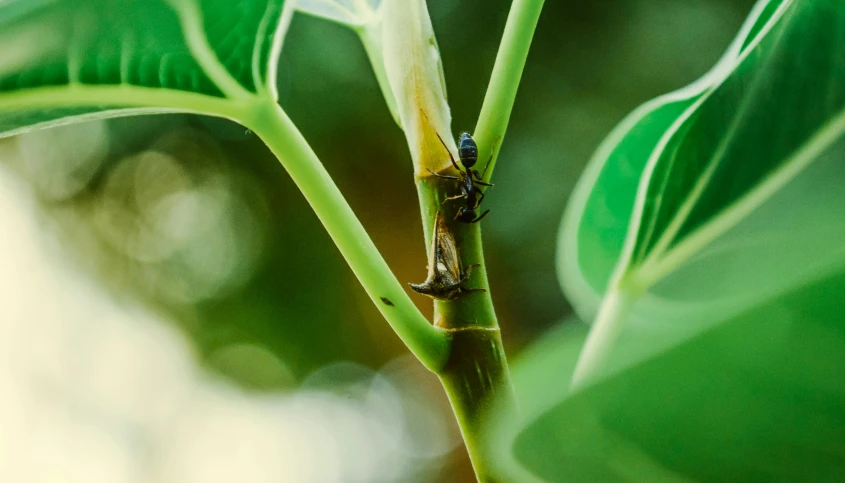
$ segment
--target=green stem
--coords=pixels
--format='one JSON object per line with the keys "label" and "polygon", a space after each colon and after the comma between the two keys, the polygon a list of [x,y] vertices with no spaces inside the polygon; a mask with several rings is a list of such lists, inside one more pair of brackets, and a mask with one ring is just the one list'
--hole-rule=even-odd
{"label": "green stem", "polygon": [[495,166],[497,154],[496,149],[500,146],[505,134],[531,43],[543,5],[544,0],[514,0],[508,18],[491,77],[476,127],[474,137],[479,147],[479,160],[486,160],[492,156],[491,164],[484,178],[489,181]]}
{"label": "green stem", "polygon": [[[515,398],[487,279],[479,224],[468,225],[454,222],[449,224],[457,242],[463,267],[478,264],[466,286],[470,288],[484,288],[487,292],[474,292],[452,301],[435,301],[435,324],[447,330],[452,336],[449,360],[443,370],[438,373],[452,405],[477,477],[481,482],[492,481],[493,455],[484,442],[484,420],[493,405],[500,407],[499,415],[516,410]],[[479,159],[490,159],[504,136],[533,35],[544,0],[514,0],[474,136],[480,148]],[[430,247],[431,229],[436,212],[442,210],[448,220],[454,212],[454,205],[443,205],[444,200],[454,189],[454,183],[431,177],[425,177],[417,182],[427,247]],[[485,179],[492,174],[496,159],[492,157]]]}
{"label": "green stem", "polygon": [[472,325],[498,329],[498,325],[489,287],[483,251],[480,227],[480,223],[472,224],[457,223],[451,220],[461,200],[454,200],[443,203],[446,197],[455,194],[455,181],[427,176],[417,181],[417,187],[423,223],[426,248],[431,246],[431,231],[437,211],[442,211],[455,238],[463,266],[479,265],[472,270],[472,275],[466,286],[472,288],[482,288],[487,292],[477,293],[450,301],[435,300],[435,325],[443,325],[437,316],[447,314],[451,320],[472,321]]}
{"label": "green stem", "polygon": [[570,385],[572,391],[580,389],[593,380],[605,364],[613,347],[618,339],[624,327],[627,316],[632,305],[638,296],[639,292],[620,283],[613,283],[603,299],[602,304],[579,356]]}
{"label": "green stem", "polygon": [[0,113],[10,113],[55,108],[90,108],[104,106],[116,106],[112,109],[101,111],[102,117],[109,117],[109,110],[115,115],[125,113],[127,109],[132,108],[131,114],[149,114],[179,112],[188,112],[220,117],[236,120],[243,116],[247,102],[231,100],[207,95],[169,89],[134,86],[126,84],[114,85],[96,85],[68,84],[67,85],[47,86],[22,89],[0,93]]}
{"label": "green stem", "polygon": [[371,299],[397,334],[415,356],[430,370],[437,372],[445,366],[448,358],[449,342],[448,334],[430,324],[415,306],[382,257],[335,184],[307,142],[282,109],[278,105],[262,99],[251,111],[244,124],[263,140],[280,161],[312,207]]}
{"label": "green stem", "polygon": [[495,405],[499,415],[515,410],[515,399],[498,323],[490,294],[482,248],[480,224],[467,224],[451,221],[456,208],[455,201],[444,203],[444,199],[455,191],[455,182],[426,176],[417,183],[422,215],[425,227],[426,246],[430,248],[431,230],[437,211],[442,211],[454,236],[463,267],[478,264],[465,286],[469,288],[485,288],[487,292],[473,292],[451,301],[436,300],[435,305],[435,324],[447,332],[451,339],[449,358],[443,369],[437,372],[448,396],[457,420],[477,478],[482,482],[493,481],[492,471],[494,454],[485,442],[486,417]]}
{"label": "green stem", "polygon": [[452,348],[451,355],[444,369],[438,374],[449,399],[459,425],[474,471],[479,482],[489,482],[496,481],[493,476],[495,452],[486,441],[489,437],[486,431],[489,427],[487,419],[493,410],[498,417],[515,412],[516,405],[507,362],[502,344],[501,335],[499,328],[468,327],[461,329],[450,329]]}

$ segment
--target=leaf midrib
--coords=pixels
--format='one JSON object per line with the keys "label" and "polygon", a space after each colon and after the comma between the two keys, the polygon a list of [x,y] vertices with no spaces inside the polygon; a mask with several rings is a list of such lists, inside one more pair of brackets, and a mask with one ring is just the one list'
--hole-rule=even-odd
{"label": "leaf midrib", "polygon": [[[114,85],[99,85],[69,84],[61,86],[51,86],[23,89],[0,93],[0,113],[8,113],[57,108],[79,108],[105,106],[113,106],[108,111],[130,108],[163,109],[209,115],[237,120],[243,119],[250,105],[254,103],[255,96],[248,100],[234,100],[186,91],[155,87],[144,87],[126,84]],[[11,133],[0,133],[0,137],[5,137]]]}
{"label": "leaf midrib", "polygon": [[[220,61],[210,44],[203,25],[203,17],[202,10],[194,0],[187,2],[181,2],[173,6],[178,16],[184,38],[192,55],[209,78],[224,94],[227,98],[243,100],[254,95],[234,78]],[[254,79],[256,89],[260,91],[261,84],[258,79]],[[256,39],[256,45],[260,45],[260,39]]]}

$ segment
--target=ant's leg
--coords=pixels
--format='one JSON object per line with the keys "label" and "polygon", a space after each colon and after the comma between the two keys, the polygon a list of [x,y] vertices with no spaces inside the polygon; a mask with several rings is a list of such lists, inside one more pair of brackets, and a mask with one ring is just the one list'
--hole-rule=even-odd
{"label": "ant's leg", "polygon": [[[471,170],[471,172],[474,177],[474,183],[480,185],[485,186],[492,187],[495,185],[488,183],[482,181],[483,177],[483,174],[478,174],[480,173],[476,170]],[[484,173],[485,171],[486,173],[486,167],[485,169]]]}
{"label": "ant's leg", "polygon": [[467,196],[465,193],[454,196],[445,198],[444,201],[449,201],[464,198],[468,197]]}
{"label": "ant's leg", "polygon": [[484,198],[485,197],[485,193],[479,190],[480,196],[476,203],[476,207],[478,207],[480,205]]}
{"label": "ant's leg", "polygon": [[469,279],[473,269],[480,266],[480,264],[475,264],[468,266],[464,272],[464,274],[460,281],[461,284]]}
{"label": "ant's leg", "polygon": [[435,131],[436,136],[437,136],[444,148],[447,152],[449,154],[450,160],[456,170],[461,171],[461,169],[456,162],[451,152],[448,148],[446,144],[440,135]]}
{"label": "ant's leg", "polygon": [[492,161],[494,154],[496,151],[496,146],[499,145],[502,140],[501,134],[493,144],[493,149],[492,147],[490,158],[489,158],[481,175],[480,178],[483,178],[486,174],[488,168],[489,168],[490,164]]}
{"label": "ant's leg", "polygon": [[479,216],[475,219],[469,222],[472,223],[476,223],[478,222],[487,215],[490,211],[488,208],[483,214]]}
{"label": "ant's leg", "polygon": [[493,157],[493,153],[492,152],[489,159],[488,157],[488,160],[482,173],[479,176],[477,171],[474,171],[474,172],[476,176],[479,180],[483,178],[486,174],[486,172],[489,167]]}
{"label": "ant's leg", "polygon": [[428,168],[425,168],[433,175],[442,178],[446,179],[455,180],[459,180],[460,178],[455,176],[447,175],[443,175],[439,174]]}
{"label": "ant's leg", "polygon": [[[472,269],[481,265],[479,264],[474,264],[467,267],[465,271],[463,276],[460,281],[460,284],[462,284],[468,280],[472,272]],[[477,292],[485,292],[488,290],[481,288],[470,288],[460,287],[461,293],[466,294]]]}
{"label": "ant's leg", "polygon": [[469,210],[465,207],[461,207],[457,209],[456,214],[453,220],[458,221],[462,223],[469,223],[468,219],[471,219],[474,215],[474,210]]}

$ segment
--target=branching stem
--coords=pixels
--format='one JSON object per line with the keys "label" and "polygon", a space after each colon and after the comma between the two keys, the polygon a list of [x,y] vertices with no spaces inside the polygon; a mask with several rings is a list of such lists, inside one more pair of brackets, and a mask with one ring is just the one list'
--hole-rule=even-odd
{"label": "branching stem", "polygon": [[[435,323],[449,332],[451,340],[448,362],[439,375],[453,408],[477,478],[481,482],[495,481],[492,471],[495,456],[486,443],[487,418],[494,407],[498,407],[497,416],[505,417],[517,410],[507,362],[487,280],[481,240],[481,232],[478,224],[469,225],[453,222],[451,227],[459,247],[463,266],[479,265],[466,285],[471,288],[482,288],[487,292],[476,292],[453,301],[439,301],[435,303]],[[479,159],[489,158],[504,136],[533,35],[544,0],[514,0],[509,16],[475,134],[480,150]],[[443,202],[449,194],[449,183],[428,177],[417,181],[421,208],[427,239],[432,235],[427,231],[437,211],[445,208]],[[488,180],[495,163],[495,156],[485,176]]]}

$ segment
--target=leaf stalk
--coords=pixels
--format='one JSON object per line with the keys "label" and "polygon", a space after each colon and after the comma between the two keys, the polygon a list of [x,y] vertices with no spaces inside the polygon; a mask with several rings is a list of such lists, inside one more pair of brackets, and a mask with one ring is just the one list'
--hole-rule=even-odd
{"label": "leaf stalk", "polygon": [[385,261],[331,178],[311,148],[281,107],[270,101],[255,105],[250,118],[243,120],[244,124],[261,138],[280,161],[313,209],[373,302],[400,338],[414,355],[430,370],[436,372],[442,369],[447,361],[450,342],[448,334],[432,325],[416,307]]}
{"label": "leaf stalk", "polygon": [[603,299],[602,304],[577,361],[570,385],[570,390],[575,391],[582,389],[589,383],[594,382],[596,377],[609,358],[609,356],[623,329],[631,307],[639,295],[639,290],[618,281],[612,285]]}

